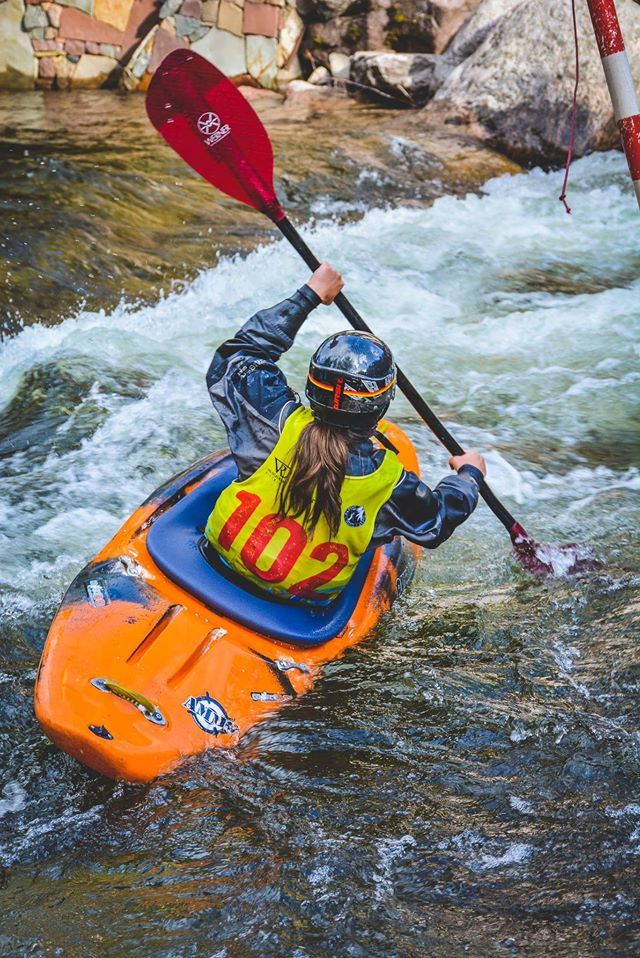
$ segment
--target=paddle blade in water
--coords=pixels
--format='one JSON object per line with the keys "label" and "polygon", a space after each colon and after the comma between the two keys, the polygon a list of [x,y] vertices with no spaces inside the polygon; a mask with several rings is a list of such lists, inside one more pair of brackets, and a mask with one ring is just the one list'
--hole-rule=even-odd
{"label": "paddle blade in water", "polygon": [[273,185],[273,155],[270,141],[259,118],[240,92],[218,69],[193,51],[178,49],[168,55],[154,74],[146,98],[146,107],[151,122],[171,147],[197,172],[221,191],[269,216],[275,223],[286,216],[277,199]]}
{"label": "paddle blade in water", "polygon": [[528,534],[520,524],[515,522],[510,532],[515,557],[528,572],[540,576],[553,576],[557,577],[574,575],[596,569],[601,565],[589,547],[571,543],[558,546],[546,543],[539,543]]}

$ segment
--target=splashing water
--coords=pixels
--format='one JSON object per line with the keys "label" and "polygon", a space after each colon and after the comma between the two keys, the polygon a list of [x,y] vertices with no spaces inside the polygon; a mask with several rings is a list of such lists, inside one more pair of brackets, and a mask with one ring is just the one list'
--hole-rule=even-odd
{"label": "splashing water", "polygon": [[[637,353],[640,281],[634,205],[621,155],[591,156],[574,164],[571,218],[559,214],[557,174],[533,173],[490,181],[480,195],[441,198],[429,209],[370,210],[358,223],[323,222],[314,229],[313,247],[344,270],[349,295],[376,332],[388,339],[404,369],[464,445],[487,451],[491,485],[532,532],[553,540],[592,541],[607,570],[566,580],[568,553],[543,546],[538,558],[559,576],[540,583],[519,573],[501,526],[483,506],[441,549],[425,555],[412,588],[397,604],[376,636],[328,668],[316,691],[259,728],[230,756],[207,756],[148,788],[127,788],[97,779],[45,742],[33,718],[31,696],[38,657],[56,601],[75,573],[158,483],[225,440],[205,394],[204,375],[214,349],[255,310],[281,299],[307,278],[284,243],[272,243],[243,258],[229,258],[150,306],[123,303],[112,311],[79,311],[48,329],[34,322],[0,345],[0,830],[0,906],[8,921],[0,936],[0,953],[148,958],[369,955],[548,954],[561,936],[568,954],[595,955],[630,953],[631,917],[637,913],[637,780],[640,764],[636,703],[640,685],[637,644],[638,512]],[[314,312],[282,364],[300,391],[308,356],[319,340],[344,323],[332,309]],[[417,445],[425,478],[433,484],[447,472],[446,455],[400,399],[393,412]],[[557,650],[571,649],[570,670]]]}

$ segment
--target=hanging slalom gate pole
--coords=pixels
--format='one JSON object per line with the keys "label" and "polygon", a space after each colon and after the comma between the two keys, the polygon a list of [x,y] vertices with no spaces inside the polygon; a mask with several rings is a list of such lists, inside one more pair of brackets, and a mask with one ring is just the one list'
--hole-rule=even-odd
{"label": "hanging slalom gate pole", "polygon": [[615,0],[587,0],[590,13],[614,110],[615,119],[617,123],[639,206],[640,206],[640,110],[633,79],[615,6]]}

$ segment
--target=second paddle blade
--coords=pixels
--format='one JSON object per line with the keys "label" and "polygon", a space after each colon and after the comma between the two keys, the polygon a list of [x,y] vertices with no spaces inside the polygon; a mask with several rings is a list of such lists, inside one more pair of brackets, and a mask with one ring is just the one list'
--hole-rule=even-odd
{"label": "second paddle blade", "polygon": [[155,72],[146,97],[147,112],[152,123],[172,148],[198,173],[224,193],[255,208],[277,222],[285,215],[277,199],[273,185],[273,155],[270,140],[258,116],[236,87],[213,65],[192,50],[178,49],[169,54]]}

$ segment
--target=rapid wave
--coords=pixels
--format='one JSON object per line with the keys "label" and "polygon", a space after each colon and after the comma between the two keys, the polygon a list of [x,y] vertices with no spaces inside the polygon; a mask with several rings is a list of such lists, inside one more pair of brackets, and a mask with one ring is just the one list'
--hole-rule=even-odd
{"label": "rapid wave", "polygon": [[[389,341],[406,372],[464,443],[487,451],[491,481],[509,505],[550,524],[559,534],[596,533],[604,541],[629,525],[630,498],[640,486],[640,476],[631,459],[636,437],[632,425],[638,390],[636,358],[640,294],[640,258],[635,240],[636,212],[620,154],[604,154],[581,159],[573,169],[572,217],[566,216],[557,200],[557,175],[538,171],[489,181],[480,195],[441,198],[429,209],[372,210],[354,225],[325,222],[304,232],[319,254],[343,270],[349,295],[377,333]],[[220,262],[182,290],[145,307],[123,302],[112,313],[81,311],[52,328],[33,324],[0,346],[0,577],[6,611],[55,597],[77,569],[117,528],[123,519],[156,485],[185,464],[224,442],[223,430],[210,409],[203,374],[217,345],[256,310],[281,300],[308,276],[284,240]],[[321,337],[346,324],[336,310],[319,309],[312,315],[283,364],[295,387],[302,390],[307,356]],[[395,409],[419,447],[426,476],[433,482],[446,472],[446,457],[402,400]],[[484,511],[467,535],[484,535],[493,521]]]}

